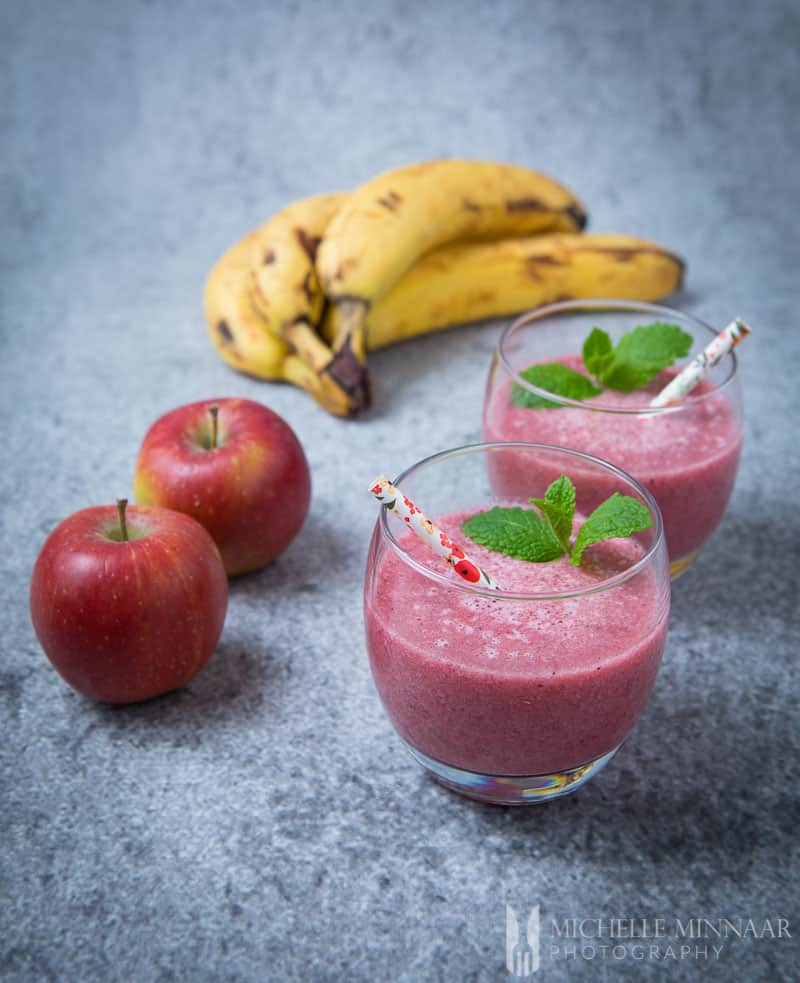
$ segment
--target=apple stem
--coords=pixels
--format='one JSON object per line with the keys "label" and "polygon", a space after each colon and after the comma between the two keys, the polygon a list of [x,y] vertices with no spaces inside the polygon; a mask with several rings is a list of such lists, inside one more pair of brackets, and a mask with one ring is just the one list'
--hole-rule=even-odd
{"label": "apple stem", "polygon": [[126,520],[126,509],[128,502],[126,498],[116,499],[116,503],[119,517],[121,538],[121,540],[127,542],[129,538]]}
{"label": "apple stem", "polygon": [[215,449],[218,445],[218,417],[219,407],[216,405],[212,405],[208,407],[211,418],[211,430],[210,449]]}

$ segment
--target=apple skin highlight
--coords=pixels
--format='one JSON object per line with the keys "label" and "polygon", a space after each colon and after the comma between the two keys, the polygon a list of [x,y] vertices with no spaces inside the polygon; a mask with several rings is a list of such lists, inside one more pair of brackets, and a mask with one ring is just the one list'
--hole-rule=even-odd
{"label": "apple skin highlight", "polygon": [[[206,528],[218,546],[229,577],[261,568],[286,548],[302,527],[310,505],[311,479],[302,445],[286,421],[262,404],[246,399],[209,399],[183,406],[164,414],[151,426],[141,446],[134,476],[134,495],[139,504],[167,506],[190,515]],[[210,447],[211,425],[210,407],[218,407],[218,446]]]}
{"label": "apple skin highlight", "polygon": [[206,530],[188,516],[166,509],[130,506],[127,511],[129,541],[122,541],[116,506],[100,506],[81,510],[60,523],[47,539],[34,566],[30,594],[30,610],[34,629],[45,653],[64,680],[77,691],[96,700],[113,703],[135,703],[178,688],[193,678],[207,662],[219,641],[227,609],[228,591],[227,579],[218,550]]}

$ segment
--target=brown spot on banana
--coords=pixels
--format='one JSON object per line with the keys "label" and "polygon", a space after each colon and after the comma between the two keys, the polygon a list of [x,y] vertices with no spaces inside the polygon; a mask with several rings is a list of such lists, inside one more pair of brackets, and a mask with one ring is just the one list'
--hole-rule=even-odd
{"label": "brown spot on banana", "polygon": [[546,255],[534,255],[526,258],[525,263],[525,269],[528,276],[533,280],[537,282],[544,282],[545,276],[539,267],[562,267],[567,264],[554,256]]}
{"label": "brown spot on banana", "polygon": [[[550,211],[549,207],[540,200],[533,197],[526,197],[515,199],[507,199],[506,208],[507,213],[542,211]],[[583,230],[587,223],[587,216],[584,210],[576,203],[572,203],[562,208],[561,213],[569,219],[571,224],[579,230]]]}
{"label": "brown spot on banana", "polygon": [[562,260],[553,255],[545,254],[535,254],[528,257],[527,262],[539,265],[560,266],[565,265]]}
{"label": "brown spot on banana", "polygon": [[601,251],[618,262],[623,263],[631,262],[640,255],[642,251],[638,249],[620,248],[615,248],[611,249],[605,249]]}
{"label": "brown spot on banana", "polygon": [[475,213],[480,213],[482,210],[482,206],[468,198],[464,197],[462,199],[462,207],[467,211]]}
{"label": "brown spot on banana", "polygon": [[322,236],[317,236],[309,235],[303,227],[297,227],[294,231],[298,243],[308,257],[312,265],[315,261],[317,252],[322,239]]}
{"label": "brown spot on banana", "polygon": [[263,265],[269,265],[274,263],[276,259],[276,255],[274,250],[272,248],[268,248],[265,252],[263,256]]}
{"label": "brown spot on banana", "polygon": [[222,345],[226,347],[231,347],[235,345],[235,337],[228,323],[224,320],[220,320],[215,326],[216,331]]}
{"label": "brown spot on banana", "polygon": [[305,275],[301,287],[303,293],[309,304],[313,303],[315,296],[315,292],[314,288],[315,284],[315,276],[313,270],[309,269]]}
{"label": "brown spot on banana", "polygon": [[403,199],[397,192],[390,190],[386,195],[377,199],[378,203],[389,211],[397,211],[398,207],[402,204]]}
{"label": "brown spot on banana", "polygon": [[564,213],[570,218],[571,218],[578,230],[581,231],[586,227],[588,221],[588,217],[586,213],[581,207],[576,204],[571,204],[565,208]]}
{"label": "brown spot on banana", "polygon": [[548,211],[549,209],[541,200],[533,197],[523,197],[525,198],[509,199],[506,202],[506,212],[513,213],[525,211]]}
{"label": "brown spot on banana", "polygon": [[[356,269],[360,264],[358,257],[351,257],[346,259],[338,266],[330,279],[332,281],[340,281],[344,279],[350,271]],[[331,299],[337,300],[339,299],[327,282],[323,282],[326,292]]]}

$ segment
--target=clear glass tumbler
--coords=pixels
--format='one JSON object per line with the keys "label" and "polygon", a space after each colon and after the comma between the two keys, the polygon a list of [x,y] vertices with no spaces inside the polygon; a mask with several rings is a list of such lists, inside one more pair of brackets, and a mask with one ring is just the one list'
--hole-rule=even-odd
{"label": "clear glass tumbler", "polygon": [[[615,300],[589,300],[558,303],[544,307],[519,318],[502,333],[489,373],[483,416],[483,438],[490,441],[509,440],[538,441],[584,451],[616,464],[634,476],[654,495],[662,513],[673,578],[685,570],[694,560],[722,518],[734,484],[742,446],[743,400],[735,353],[730,353],[712,370],[702,384],[677,406],[655,409],[647,404],[680,367],[697,355],[717,333],[712,327],[686,314],[660,306]],[[583,402],[552,395],[530,384],[518,374],[534,363],[561,361],[588,375],[580,360],[582,343],[595,325],[608,332],[614,342],[629,329],[656,321],[675,323],[694,337],[690,354],[641,390],[628,393],[608,391]],[[515,386],[549,399],[556,407],[531,409],[514,405]]]}
{"label": "clear glass tumbler", "polygon": [[[666,638],[670,594],[668,561],[659,509],[651,495],[633,478],[612,465],[579,452],[530,443],[486,443],[443,452],[419,462],[396,479],[402,491],[504,587],[500,592],[465,583],[394,514],[382,508],[369,549],[364,596],[367,648],[376,687],[390,720],[416,760],[439,782],[472,798],[503,804],[537,803],[573,791],[610,760],[639,719],[654,683]],[[528,507],[528,498],[542,497],[549,482],[562,473],[572,477],[578,491],[574,530],[594,506],[597,486],[636,498],[650,510],[652,527],[627,539],[610,540],[591,547],[578,568],[565,556],[548,563],[528,562],[480,547],[465,535],[460,524],[468,516],[497,504]],[[497,475],[519,474],[521,495],[496,494]]]}

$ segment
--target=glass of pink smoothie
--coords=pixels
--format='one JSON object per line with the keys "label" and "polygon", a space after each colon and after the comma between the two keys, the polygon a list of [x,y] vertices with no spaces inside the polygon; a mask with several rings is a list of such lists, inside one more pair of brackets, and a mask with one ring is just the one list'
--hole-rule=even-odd
{"label": "glass of pink smoothie", "polygon": [[[490,369],[483,416],[483,439],[536,441],[584,451],[614,463],[634,476],[654,495],[662,513],[673,578],[690,566],[720,521],[733,487],[742,447],[743,403],[735,353],[729,353],[688,397],[676,406],[654,409],[648,403],[682,367],[706,346],[717,332],[708,325],[688,315],[657,305],[615,300],[589,300],[552,304],[521,317],[503,332]],[[532,385],[517,374],[533,364],[558,361],[589,376],[581,360],[582,344],[595,325],[607,332],[615,343],[623,332],[657,321],[676,324],[694,338],[688,355],[651,381],[645,388],[626,393],[609,390],[582,402],[552,395]],[[516,406],[510,398],[515,385],[549,399],[558,407],[533,409]],[[516,494],[520,470],[512,465],[506,474],[495,474],[498,494]]]}
{"label": "glass of pink smoothie", "polygon": [[[416,760],[441,783],[472,798],[502,804],[536,803],[573,791],[607,763],[631,731],[642,712],[654,682],[665,642],[670,598],[668,561],[659,510],[651,495],[637,481],[614,466],[578,452],[536,444],[498,443],[473,445],[435,455],[415,465],[396,480],[402,491],[504,589],[500,592],[467,584],[396,516],[382,508],[369,549],[364,598],[367,647],[376,687],[390,720]],[[555,472],[573,477],[577,492],[575,531],[593,506],[597,485],[639,499],[652,514],[652,527],[627,539],[610,540],[590,546],[578,568],[565,556],[547,563],[526,562],[479,546],[460,529],[464,520],[495,505],[529,507],[528,497],[542,497]],[[494,475],[514,471],[519,479],[519,494],[497,496]]]}

